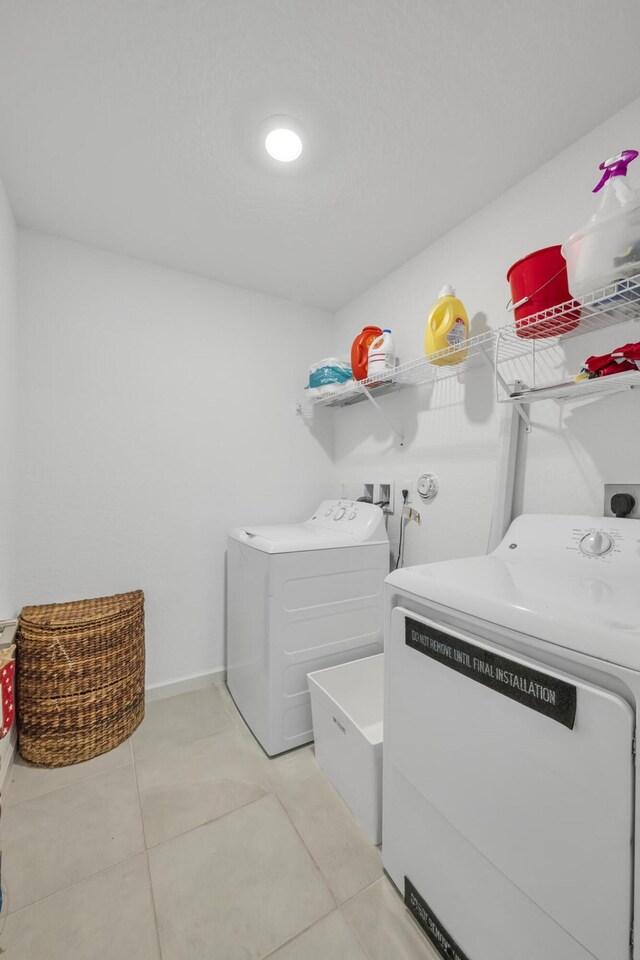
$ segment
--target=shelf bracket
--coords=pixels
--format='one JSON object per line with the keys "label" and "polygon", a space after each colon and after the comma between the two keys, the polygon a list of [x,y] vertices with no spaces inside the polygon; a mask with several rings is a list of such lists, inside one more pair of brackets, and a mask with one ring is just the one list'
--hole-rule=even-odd
{"label": "shelf bracket", "polygon": [[[496,387],[496,399],[498,392],[498,383],[509,397],[512,393],[512,387],[503,376],[498,368],[497,355],[497,346],[493,361],[485,349],[481,346],[479,353],[483,360],[491,369],[495,373]],[[526,432],[531,432],[532,426],[528,413],[528,406],[514,401],[513,405],[523,422]],[[515,382],[520,386],[520,381]]]}
{"label": "shelf bracket", "polygon": [[[496,382],[496,401],[500,402],[498,395],[498,385],[501,386],[507,396],[510,397],[513,393],[513,387],[517,386],[522,390],[524,385],[521,380],[516,380],[512,383],[508,383],[502,375],[498,367],[498,348],[500,341],[500,333],[498,333],[496,345],[496,349],[494,361],[492,365],[495,374]],[[529,404],[525,403],[518,403],[516,399],[512,404],[518,415],[524,424],[524,428],[527,433],[531,433],[531,420],[529,416]],[[489,363],[491,362],[484,350],[482,352],[483,358]]]}
{"label": "shelf bracket", "polygon": [[[512,401],[513,406],[523,421],[526,433],[530,433],[532,429],[532,424],[528,412],[529,405],[525,403],[521,403],[517,401]],[[513,394],[513,388],[517,386],[520,389],[524,389],[524,384],[520,381],[514,381],[510,385],[496,367],[496,381],[510,398]]]}
{"label": "shelf bracket", "polygon": [[304,404],[300,402],[296,402],[296,414],[308,425],[312,422],[312,417]]}
{"label": "shelf bracket", "polygon": [[369,389],[362,383],[360,383],[360,389],[365,396],[374,407],[380,416],[387,424],[398,438],[400,446],[404,446],[405,438],[403,432],[399,430],[382,409],[377,400],[372,395]]}

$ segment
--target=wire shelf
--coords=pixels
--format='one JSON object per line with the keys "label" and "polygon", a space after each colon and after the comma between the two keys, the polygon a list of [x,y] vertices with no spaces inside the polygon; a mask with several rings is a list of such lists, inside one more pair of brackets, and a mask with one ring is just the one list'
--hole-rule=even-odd
{"label": "wire shelf", "polygon": [[560,403],[572,400],[582,399],[616,393],[640,387],[640,371],[629,372],[575,382],[571,381],[536,388],[516,390],[503,400],[503,402],[520,403],[531,403],[543,400],[552,399]]}
{"label": "wire shelf", "polygon": [[[554,399],[560,402],[610,394],[634,386],[635,372],[628,378],[622,374],[577,383],[568,379],[561,383],[549,382],[548,365],[539,363],[550,350],[564,345],[575,338],[623,325],[637,324],[640,319],[640,273],[595,290],[578,300],[571,300],[527,317],[521,325],[516,322],[496,330],[496,395],[499,402],[529,403],[544,399]],[[516,379],[525,381],[526,389],[510,392],[506,383]],[[635,329],[624,334],[627,340],[639,335]],[[524,361],[526,369],[520,364],[509,363],[518,360]],[[562,365],[566,368],[566,359],[561,353]],[[575,369],[569,373],[577,374],[580,369]]]}
{"label": "wire shelf", "polygon": [[501,363],[560,345],[570,339],[624,323],[640,320],[640,273],[624,280],[619,280],[597,290],[578,300],[571,300],[527,317],[521,325],[514,322],[497,330],[496,363]]}
{"label": "wire shelf", "polygon": [[[398,365],[391,374],[380,374],[369,377],[361,381],[350,381],[333,389],[311,396],[307,390],[302,405],[311,408],[318,406],[341,407],[351,405],[367,399],[367,392],[376,398],[409,386],[417,386],[456,376],[479,360],[487,361],[493,366],[495,359],[495,332],[490,330],[469,339],[459,346],[449,347],[429,355],[416,358]],[[466,357],[461,359],[462,352],[466,352]]]}
{"label": "wire shelf", "polygon": [[[427,356],[422,356],[398,365],[392,374],[378,374],[361,381],[352,381],[322,393],[312,394],[307,390],[297,410],[304,416],[310,416],[316,406],[345,407],[367,400],[375,402],[378,397],[412,386],[430,383],[456,376],[478,362],[490,363],[495,372],[497,398],[499,402],[528,403],[551,398],[559,401],[606,394],[638,386],[640,381],[635,373],[616,375],[587,381],[537,384],[536,357],[574,338],[622,324],[640,321],[640,273],[595,290],[579,300],[571,300],[527,317],[524,325],[513,321],[494,330],[489,330],[468,339],[461,346],[449,347]],[[508,382],[526,379],[527,389],[510,393]],[[522,364],[527,364],[528,374],[523,377]],[[463,350],[467,356],[460,359]]]}

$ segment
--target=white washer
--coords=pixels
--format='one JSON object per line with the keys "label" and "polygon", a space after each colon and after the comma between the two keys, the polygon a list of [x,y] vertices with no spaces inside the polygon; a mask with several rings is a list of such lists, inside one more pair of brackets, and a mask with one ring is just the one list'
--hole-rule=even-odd
{"label": "white washer", "polygon": [[640,903],[637,785],[635,759],[636,717],[640,695],[640,522],[633,520],[568,516],[523,516],[514,521],[500,546],[490,556],[431,564],[396,571],[387,578],[385,612],[385,728],[384,732],[383,863],[408,905],[444,957],[477,960],[628,960],[633,956],[633,916]]}
{"label": "white washer", "polygon": [[252,731],[270,757],[313,740],[307,676],[309,672],[379,653],[383,645],[383,581],[389,570],[389,543],[382,509],[372,504],[342,500],[323,501],[309,520],[295,525],[254,526],[232,530],[228,539],[227,638],[227,684],[235,702]]}

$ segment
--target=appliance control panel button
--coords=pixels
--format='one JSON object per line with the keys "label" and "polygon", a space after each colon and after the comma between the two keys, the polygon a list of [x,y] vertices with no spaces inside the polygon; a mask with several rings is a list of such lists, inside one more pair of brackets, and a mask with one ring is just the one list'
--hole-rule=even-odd
{"label": "appliance control panel button", "polygon": [[338,508],[335,512],[334,517],[334,521],[338,521],[344,517],[346,511],[344,507],[338,507]]}
{"label": "appliance control panel button", "polygon": [[614,544],[611,536],[606,532],[599,530],[594,530],[585,535],[580,541],[579,546],[580,550],[584,555],[597,557],[605,555],[612,550]]}
{"label": "appliance control panel button", "polygon": [[354,509],[354,511],[351,511],[348,515],[346,519],[350,521],[353,520],[357,517],[357,513]]}
{"label": "appliance control panel button", "polygon": [[325,516],[328,517],[330,517],[331,516],[333,512],[333,508],[328,508],[325,512]]}

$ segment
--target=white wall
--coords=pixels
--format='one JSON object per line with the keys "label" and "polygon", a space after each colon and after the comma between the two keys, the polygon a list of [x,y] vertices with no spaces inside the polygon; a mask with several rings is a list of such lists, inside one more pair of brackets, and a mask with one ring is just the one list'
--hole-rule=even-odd
{"label": "white wall", "polygon": [[[0,180],[0,619],[13,619],[18,611],[17,582],[15,556],[18,530],[16,522],[18,397],[17,387],[17,238],[15,222],[4,187]],[[8,736],[0,740],[0,786],[6,782],[16,737],[15,724]]]}
{"label": "white wall", "polygon": [[17,293],[16,289],[17,257],[16,227],[10,206],[3,186],[0,180],[0,619],[9,619],[15,617],[17,603],[14,553],[16,544],[15,503],[17,470],[16,457],[17,421]]}
{"label": "white wall", "polygon": [[[504,275],[515,260],[538,248],[560,242],[585,223],[594,208],[597,164],[611,154],[640,144],[640,104],[638,100],[352,302],[336,315],[338,353],[347,354],[352,339],[366,323],[392,327],[399,355],[405,359],[422,355],[425,321],[443,283],[454,283],[472,318],[472,334],[507,322],[505,307],[510,292]],[[479,369],[463,373],[464,384],[454,379],[382,399],[380,404],[404,426],[409,440],[402,450],[393,441],[388,429],[365,404],[335,412],[337,469],[348,496],[357,491],[362,480],[391,478],[401,482],[429,469],[440,477],[442,491],[434,503],[423,510],[423,526],[408,525],[405,562],[415,563],[485,552],[489,527],[495,471],[498,423],[490,372]],[[591,404],[560,408],[552,402],[531,407],[535,425],[523,451],[517,512],[602,513],[604,481],[640,481],[640,396],[634,393]],[[576,340],[567,348],[570,360],[565,368],[560,361],[552,375],[558,379],[579,369],[582,359],[598,349],[620,345],[619,330],[587,341]],[[636,168],[631,179],[638,186],[640,175]],[[508,164],[508,157],[496,157],[496,163]]]}
{"label": "white wall", "polygon": [[[494,484],[498,423],[491,372],[480,367],[444,382],[381,399],[385,409],[403,425],[408,441],[402,450],[368,405],[319,413],[312,433],[293,412],[309,362],[337,349],[344,354],[361,326],[373,322],[393,328],[401,358],[421,355],[426,314],[444,282],[454,282],[472,317],[472,333],[506,322],[507,266],[531,250],[560,241],[586,221],[594,203],[591,192],[599,160],[624,147],[637,145],[640,128],[639,100],[337,313],[334,324],[321,312],[28,231],[20,235],[20,361],[21,382],[19,602],[13,606],[101,594],[143,586],[147,596],[148,683],[158,685],[223,667],[225,532],[237,523],[283,521],[307,514],[321,497],[335,495],[342,480],[349,495],[358,495],[363,480],[396,480],[396,500],[403,483],[427,469],[438,474],[442,489],[434,505],[423,509],[424,525],[407,528],[406,563],[481,553],[486,547]],[[632,394],[585,406],[539,405],[532,409],[535,425],[523,452],[517,511],[600,513],[605,480],[640,480],[639,396]],[[578,339],[569,347],[571,371],[594,346]],[[620,336],[614,332],[602,344],[617,345]],[[397,536],[397,512],[389,531]]]}
{"label": "white wall", "polygon": [[148,685],[160,684],[224,667],[224,561],[227,529],[241,523],[284,521],[308,515],[323,496],[334,495],[331,430],[313,434],[295,414],[295,402],[309,362],[326,354],[331,318],[322,312],[29,231],[20,231],[20,345],[23,423],[21,432],[20,563],[21,603],[37,603],[86,597],[143,587],[147,604]]}

